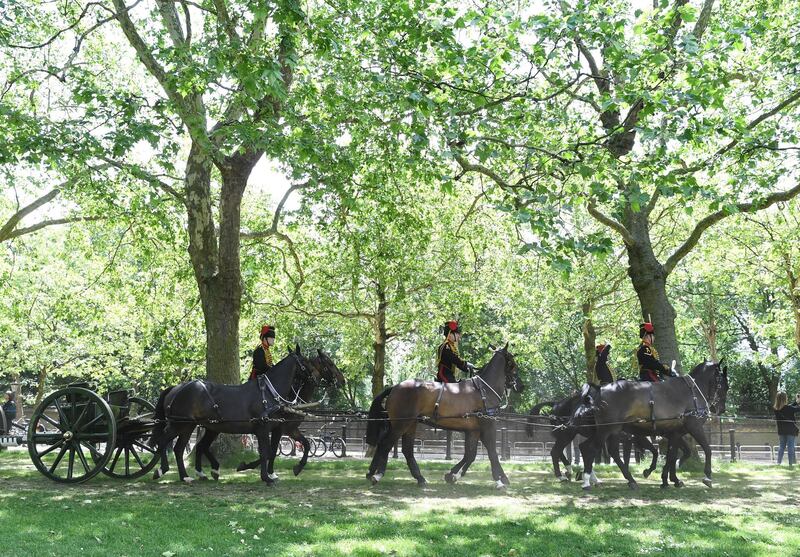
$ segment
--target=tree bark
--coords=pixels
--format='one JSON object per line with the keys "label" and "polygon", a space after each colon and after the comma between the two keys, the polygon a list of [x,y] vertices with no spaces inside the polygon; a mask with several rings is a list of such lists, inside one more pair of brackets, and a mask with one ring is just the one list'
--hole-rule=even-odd
{"label": "tree bark", "polygon": [[640,303],[643,321],[652,321],[655,328],[655,345],[662,362],[668,365],[675,359],[678,371],[682,369],[675,328],[676,313],[670,302],[666,290],[666,281],[668,274],[663,266],[657,259],[652,246],[649,232],[648,215],[644,212],[635,212],[630,208],[626,208],[626,227],[635,241],[633,244],[626,244],[629,266],[628,273]]}
{"label": "tree bark", "polygon": [[586,382],[598,384],[599,382],[594,370],[596,357],[595,347],[596,345],[596,331],[591,319],[592,305],[590,302],[584,302],[582,306],[583,318],[583,324],[582,328],[584,352],[586,359]]}
{"label": "tree bark", "polygon": [[388,305],[384,288],[381,284],[377,284],[377,290],[378,302],[377,309],[373,326],[374,334],[373,351],[374,349],[374,361],[372,379],[372,391],[373,397],[377,396],[384,388],[385,370],[386,346],[387,339],[386,320],[386,309]]}
{"label": "tree bark", "polygon": [[45,390],[47,376],[48,374],[48,370],[47,366],[44,366],[39,370],[38,377],[37,391],[34,405],[38,405],[42,401]]}

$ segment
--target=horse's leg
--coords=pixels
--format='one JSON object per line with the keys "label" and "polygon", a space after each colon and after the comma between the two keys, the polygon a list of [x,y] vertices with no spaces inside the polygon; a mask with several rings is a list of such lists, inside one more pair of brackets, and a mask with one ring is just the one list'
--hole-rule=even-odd
{"label": "horse's leg", "polygon": [[154,472],[153,479],[157,479],[163,476],[169,470],[167,450],[170,443],[177,436],[177,432],[172,424],[168,424],[165,428],[159,441],[157,447],[157,451],[160,461],[160,467]]}
{"label": "horse's leg", "polygon": [[269,453],[267,465],[267,474],[270,479],[274,481],[278,481],[278,477],[274,472],[274,462],[277,456],[281,438],[283,433],[283,428],[281,425],[270,431],[270,436]]}
{"label": "horse's leg", "polygon": [[668,476],[672,476],[676,481],[677,479],[674,471],[677,449],[676,439],[679,434],[672,434],[666,437],[667,441],[667,453],[664,466],[663,466],[661,475],[662,483],[660,487],[664,489],[668,487]]}
{"label": "horse's leg", "polygon": [[503,470],[500,464],[496,449],[496,432],[495,421],[494,422],[481,424],[481,440],[487,452],[491,465],[492,475],[498,489],[504,489],[510,483]]}
{"label": "horse's leg", "polygon": [[[459,478],[464,475],[463,473],[459,473],[466,463],[468,459],[470,442],[472,442],[470,436],[472,432],[466,431],[465,436],[464,457],[454,465],[449,472],[445,473],[444,480],[448,483],[456,483]],[[474,442],[477,443],[477,437],[475,437]]]}
{"label": "horse's leg", "polygon": [[711,464],[711,449],[701,422],[689,419],[688,418],[685,422],[686,429],[699,444],[702,448],[705,456],[704,475],[703,483],[708,487],[712,487],[712,481],[711,477],[712,473]]}
{"label": "horse's leg", "polygon": [[289,434],[290,438],[295,441],[299,441],[303,446],[303,454],[300,460],[293,468],[293,472],[295,476],[299,475],[305,467],[309,456],[310,448],[310,442],[301,432],[296,426],[294,431]]}
{"label": "horse's leg", "polygon": [[582,489],[589,490],[592,484],[593,477],[596,484],[599,484],[593,470],[594,458],[599,449],[600,443],[599,438],[599,434],[595,434],[585,439],[579,446],[584,465],[583,470],[583,482]]}
{"label": "horse's leg", "polygon": [[[204,443],[202,450],[210,464],[212,477],[215,481],[219,480],[220,474],[220,463],[215,457],[211,450],[211,447],[213,443],[219,435],[219,432],[206,429],[202,439]],[[201,447],[195,447],[196,452],[200,452]]]}
{"label": "horse's leg", "polygon": [[[398,426],[396,422],[391,422],[391,427],[380,440],[373,459],[373,463],[375,467],[374,471],[371,475],[371,480],[373,485],[378,483],[384,475],[388,464],[389,453],[403,434],[407,425]],[[373,470],[372,465],[370,470]],[[401,427],[403,431],[399,430]]]}
{"label": "horse's leg", "polygon": [[633,489],[638,489],[638,485],[637,483],[631,474],[628,466],[622,459],[619,450],[619,433],[612,433],[607,438],[606,447],[610,455],[622,472],[627,481],[630,488]]}
{"label": "horse's leg", "polygon": [[195,447],[195,470],[197,479],[204,480],[208,479],[202,470],[202,457],[210,443],[207,441],[212,431],[206,428],[202,436],[198,441]]}
{"label": "horse's leg", "polygon": [[650,452],[652,456],[652,460],[650,465],[643,473],[643,477],[648,478],[657,467],[658,458],[659,454],[657,445],[653,445],[646,436],[636,435],[631,437],[632,441],[637,449],[643,452],[646,450]]}
{"label": "horse's leg", "polygon": [[480,431],[471,431],[469,432],[465,432],[465,442],[468,440],[468,445],[465,443],[465,462],[459,474],[459,478],[463,478],[463,477],[474,462],[476,458],[478,446],[480,439]]}
{"label": "horse's leg", "polygon": [[[260,461],[261,479],[269,486],[274,485],[274,480],[269,477],[267,465],[271,452],[270,433],[270,429],[259,427],[255,433],[258,442]],[[279,433],[275,431],[274,435],[279,435]]]}
{"label": "horse's leg", "polygon": [[183,427],[179,434],[173,450],[176,460],[176,462],[181,480],[187,483],[190,483],[194,480],[188,474],[186,470],[183,458],[184,452],[194,428],[194,426]]}
{"label": "horse's leg", "polygon": [[427,482],[421,473],[417,462],[414,455],[414,444],[416,425],[415,423],[414,426],[410,427],[402,436],[402,451],[405,458],[411,474],[417,481],[420,487],[427,485]]}
{"label": "horse's leg", "polygon": [[629,467],[630,464],[631,452],[633,444],[632,437],[626,434],[621,435],[622,442],[622,446],[623,456],[622,454],[623,461],[626,467]]}
{"label": "horse's leg", "polygon": [[[556,440],[551,451],[551,457],[555,476],[561,481],[570,481],[571,470],[571,466],[564,453],[567,446],[575,436],[575,433],[565,429],[561,429],[557,433],[553,432]],[[559,461],[563,462],[567,471],[567,475],[562,475],[559,464]]]}

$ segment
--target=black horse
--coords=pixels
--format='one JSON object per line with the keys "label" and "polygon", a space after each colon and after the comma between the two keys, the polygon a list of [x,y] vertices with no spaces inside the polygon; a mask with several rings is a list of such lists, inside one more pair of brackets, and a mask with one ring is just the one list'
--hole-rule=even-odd
{"label": "black horse", "polygon": [[[533,429],[542,408],[550,405],[551,411],[547,416],[552,427],[551,433],[555,440],[554,445],[550,451],[555,477],[561,481],[570,481],[571,465],[565,454],[565,449],[579,433],[585,437],[590,437],[595,433],[592,428],[584,428],[580,430],[570,423],[570,419],[585,397],[597,392],[600,388],[596,385],[586,384],[583,389],[561,400],[539,403],[531,409],[526,430],[528,437],[533,437]],[[659,454],[658,449],[645,435],[628,435],[623,432],[622,436],[625,458],[625,465],[629,462],[631,449],[634,443],[641,452],[648,450],[652,455],[651,465],[642,473],[646,479],[656,468]],[[560,463],[563,463],[566,469],[566,475],[561,472]],[[580,479],[581,472],[576,472],[575,479]],[[600,483],[595,477],[594,482]]]}
{"label": "black horse", "polygon": [[270,449],[269,434],[280,426],[281,422],[274,419],[274,415],[283,406],[293,402],[296,394],[311,377],[308,360],[303,357],[299,345],[266,374],[240,385],[223,385],[201,380],[195,380],[167,389],[161,393],[156,409],[156,418],[160,424],[154,431],[153,440],[161,457],[161,468],[155,472],[154,479],[162,476],[168,469],[166,451],[171,441],[177,437],[174,450],[181,481],[191,482],[184,465],[183,454],[191,433],[198,424],[207,429],[202,441],[208,445],[198,448],[198,453],[206,454],[212,464],[212,477],[219,479],[219,463],[207,449],[219,433],[254,434],[258,440],[261,466],[261,479],[269,485],[274,482],[268,477],[267,464]]}
{"label": "black horse", "polygon": [[[496,421],[493,417],[503,403],[502,393],[509,389],[519,392],[525,387],[519,379],[516,363],[507,346],[495,351],[488,364],[472,379],[449,384],[408,380],[386,389],[374,399],[370,408],[366,436],[368,444],[375,449],[367,476],[375,485],[384,475],[390,449],[402,437],[402,450],[412,475],[421,486],[426,484],[413,453],[416,425],[420,421],[448,430],[463,431],[467,434],[467,453],[462,461],[468,467],[475,458],[478,439],[484,443],[491,465],[493,478],[498,488],[507,486],[509,482],[500,464],[496,451]],[[452,474],[459,468],[460,463],[453,468]]]}
{"label": "black horse", "polygon": [[665,466],[662,472],[662,487],[667,486],[667,473],[678,488],[684,484],[676,477],[675,465],[681,435],[688,433],[702,446],[705,456],[704,483],[711,487],[711,450],[702,426],[711,413],[718,414],[724,411],[728,388],[727,368],[722,368],[719,363],[705,362],[698,365],[686,376],[670,378],[658,383],[627,381],[619,381],[602,387],[597,395],[584,402],[574,413],[571,423],[577,427],[596,427],[596,434],[580,444],[584,465],[583,488],[589,490],[594,458],[602,444],[608,441],[612,457],[633,490],[638,487],[627,466],[619,457],[619,435],[622,430],[639,435],[663,435],[669,439],[669,447]]}
{"label": "black horse", "polygon": [[[268,462],[268,476],[273,480],[277,480],[278,476],[274,472],[274,463],[281,437],[286,434],[292,439],[301,443],[303,447],[303,454],[300,460],[292,469],[295,476],[299,475],[307,462],[310,446],[308,439],[303,435],[299,428],[304,420],[304,415],[289,411],[280,411],[275,414],[275,418],[281,418],[285,420],[278,428],[271,433],[271,443],[270,458]],[[302,402],[310,401],[319,387],[325,387],[329,385],[334,388],[341,388],[345,383],[344,376],[327,354],[318,349],[318,355],[309,360],[309,366],[312,372],[312,381],[305,382],[299,393],[299,397]],[[243,471],[256,468],[260,463],[260,458],[249,463],[243,462],[238,465],[237,471]],[[199,462],[199,451],[196,456]]]}

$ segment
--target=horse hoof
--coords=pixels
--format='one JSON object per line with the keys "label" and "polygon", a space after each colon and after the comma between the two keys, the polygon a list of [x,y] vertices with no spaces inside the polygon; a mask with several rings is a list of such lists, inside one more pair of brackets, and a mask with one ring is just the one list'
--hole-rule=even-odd
{"label": "horse hoof", "polygon": [[680,488],[684,487],[685,483],[679,480],[676,482],[674,482],[675,489],[676,488]]}
{"label": "horse hoof", "polygon": [[582,490],[585,492],[590,492],[592,488],[590,485],[585,485],[587,486],[582,486]]}
{"label": "horse hoof", "polygon": [[156,469],[156,470],[153,476],[153,479],[156,480],[162,477],[166,472],[161,470],[162,469]]}
{"label": "horse hoof", "polygon": [[367,478],[365,479],[371,480],[372,478],[372,474],[369,472],[367,472],[365,476]]}
{"label": "horse hoof", "polygon": [[638,490],[639,488],[639,487],[638,483],[634,482],[629,482],[629,488],[632,490]]}
{"label": "horse hoof", "polygon": [[239,464],[236,469],[237,472],[241,472],[247,470],[247,468],[246,463],[243,462]]}
{"label": "horse hoof", "polygon": [[209,479],[208,478],[202,471],[197,470],[196,473],[196,479],[205,481]]}
{"label": "horse hoof", "polygon": [[422,479],[420,480],[418,480],[418,487],[423,488],[421,487],[425,487],[429,484],[428,483],[426,480]]}
{"label": "horse hoof", "polygon": [[268,476],[268,478],[274,482],[277,482],[279,479],[278,475],[274,473],[269,473]]}
{"label": "horse hoof", "polygon": [[712,487],[712,480],[709,478],[705,478],[704,477],[703,482],[708,488]]}
{"label": "horse hoof", "polygon": [[510,481],[507,477],[503,476],[502,475],[501,480],[506,487],[510,486]]}
{"label": "horse hoof", "polygon": [[562,475],[557,477],[558,481],[563,483],[566,482],[570,482],[570,478],[568,476]]}
{"label": "horse hoof", "polygon": [[498,490],[503,490],[507,489],[508,486],[501,480],[499,479],[500,480],[496,480],[495,488]]}
{"label": "horse hoof", "polygon": [[298,464],[293,467],[293,473],[296,477],[297,476],[302,472],[303,468]]}
{"label": "horse hoof", "polygon": [[218,469],[212,469],[211,473],[212,475],[213,480],[218,481],[220,477],[220,474]]}
{"label": "horse hoof", "polygon": [[667,489],[669,487],[668,484],[661,484],[660,487],[662,489]]}
{"label": "horse hoof", "polygon": [[194,479],[188,476],[183,478],[182,477],[182,481],[187,484],[191,484],[194,480]]}
{"label": "horse hoof", "polygon": [[377,484],[381,479],[383,475],[384,474],[376,474],[371,477],[371,481],[373,486]]}
{"label": "horse hoof", "polygon": [[454,474],[447,472],[449,473],[444,474],[444,479],[446,483],[450,484],[454,484],[457,482],[457,478]]}
{"label": "horse hoof", "polygon": [[643,472],[643,476],[644,478],[648,478],[651,475],[652,471],[653,470],[648,469]]}

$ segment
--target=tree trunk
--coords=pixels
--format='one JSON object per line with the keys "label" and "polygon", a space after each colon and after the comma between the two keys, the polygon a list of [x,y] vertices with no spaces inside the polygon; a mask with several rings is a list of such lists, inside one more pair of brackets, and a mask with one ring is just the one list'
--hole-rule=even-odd
{"label": "tree trunk", "polygon": [[634,213],[629,207],[626,211],[627,228],[635,240],[635,245],[626,245],[629,264],[628,273],[640,303],[643,321],[652,321],[655,328],[655,345],[661,361],[669,366],[672,360],[676,361],[677,369],[681,371],[681,363],[675,328],[675,311],[669,300],[666,290],[667,274],[663,266],[657,259],[652,247],[649,232],[648,216],[645,212]]}
{"label": "tree trunk", "polygon": [[591,320],[592,304],[589,302],[584,302],[582,306],[583,318],[583,323],[582,330],[584,351],[586,359],[586,381],[590,383],[600,383],[594,371],[596,356],[595,348],[596,344],[596,331]]}
{"label": "tree trunk", "polygon": [[38,405],[42,401],[45,390],[47,376],[48,374],[48,370],[47,366],[44,366],[39,370],[38,377],[37,391],[34,405]]}
{"label": "tree trunk", "polygon": [[386,312],[387,304],[385,292],[383,286],[379,284],[377,288],[378,304],[374,323],[373,327],[374,331],[374,340],[373,344],[374,354],[374,360],[372,380],[372,391],[373,397],[377,396],[384,388],[385,366],[387,333],[386,328]]}

